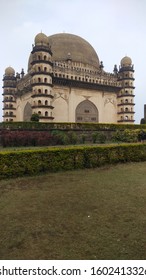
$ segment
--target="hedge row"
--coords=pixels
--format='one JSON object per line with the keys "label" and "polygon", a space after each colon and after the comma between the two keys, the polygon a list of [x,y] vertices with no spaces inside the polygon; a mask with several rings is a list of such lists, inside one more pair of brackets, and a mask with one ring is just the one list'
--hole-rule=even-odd
{"label": "hedge row", "polygon": [[89,168],[93,168],[102,166],[106,164],[110,164],[130,162],[146,161],[146,144],[120,144],[122,145],[100,146],[81,147],[55,148],[50,148],[36,150],[5,152],[0,152],[0,179],[5,178],[22,176],[29,175],[37,175],[43,172],[56,172],[62,170],[68,170]]}
{"label": "hedge row", "polygon": [[[30,146],[47,146],[66,145],[77,144],[82,144],[84,143],[87,136],[88,135],[82,134],[78,135],[78,132],[73,130],[67,131],[62,130],[42,131],[37,131],[31,130],[33,131],[27,130],[2,130],[1,135],[1,139],[0,144],[4,147],[20,147],[25,146],[23,147]],[[100,132],[92,132],[92,134],[90,134],[91,141],[94,143],[98,142],[99,143],[105,143],[106,139],[106,135]]]}
{"label": "hedge row", "polygon": [[47,131],[29,131],[23,130],[25,131],[13,130],[3,130],[1,134],[1,145],[4,147],[9,147],[28,146],[47,146],[57,144],[56,138]]}
{"label": "hedge row", "polygon": [[140,124],[142,125],[136,124],[124,124],[100,123],[72,123],[68,122],[62,123],[50,123],[32,122],[4,122],[0,123],[0,129],[21,129],[48,130],[52,129],[75,130],[84,130],[82,131],[89,130],[93,130],[99,131],[108,130],[117,131],[115,130],[134,129],[146,129],[146,124]]}

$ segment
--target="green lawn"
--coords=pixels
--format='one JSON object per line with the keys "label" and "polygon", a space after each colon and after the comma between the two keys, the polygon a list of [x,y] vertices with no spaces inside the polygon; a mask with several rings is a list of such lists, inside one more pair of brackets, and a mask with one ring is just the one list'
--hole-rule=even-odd
{"label": "green lawn", "polygon": [[46,174],[41,176],[20,178],[0,181],[0,259],[84,259],[146,259],[146,163],[133,163],[87,170],[81,170]]}

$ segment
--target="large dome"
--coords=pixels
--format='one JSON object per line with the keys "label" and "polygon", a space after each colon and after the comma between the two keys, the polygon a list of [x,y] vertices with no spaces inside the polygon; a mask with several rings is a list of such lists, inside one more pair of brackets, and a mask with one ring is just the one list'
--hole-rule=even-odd
{"label": "large dome", "polygon": [[99,59],[94,49],[87,41],[80,37],[76,35],[65,33],[60,33],[58,34],[52,35],[48,37],[51,48],[53,55],[52,57],[53,61],[66,61],[69,55],[73,61],[91,65],[97,68],[99,68]]}

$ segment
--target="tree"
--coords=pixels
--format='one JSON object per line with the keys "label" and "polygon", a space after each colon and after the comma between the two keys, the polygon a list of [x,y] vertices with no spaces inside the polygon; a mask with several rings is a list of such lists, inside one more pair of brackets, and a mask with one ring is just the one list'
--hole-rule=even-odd
{"label": "tree", "polygon": [[140,124],[146,124],[146,122],[144,118],[142,118],[140,122]]}
{"label": "tree", "polygon": [[39,114],[35,113],[33,113],[31,117],[31,121],[35,122],[39,122]]}

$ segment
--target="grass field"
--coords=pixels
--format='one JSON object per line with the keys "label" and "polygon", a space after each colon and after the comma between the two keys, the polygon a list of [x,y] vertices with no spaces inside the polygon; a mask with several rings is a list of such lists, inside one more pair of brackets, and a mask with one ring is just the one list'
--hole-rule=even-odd
{"label": "grass field", "polygon": [[129,163],[131,164],[119,165],[95,169],[53,173],[35,177],[20,178],[0,181],[0,259],[80,259],[84,260],[89,259],[146,259],[146,163]]}

